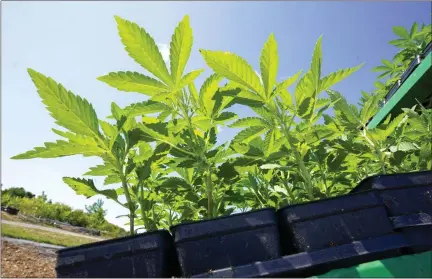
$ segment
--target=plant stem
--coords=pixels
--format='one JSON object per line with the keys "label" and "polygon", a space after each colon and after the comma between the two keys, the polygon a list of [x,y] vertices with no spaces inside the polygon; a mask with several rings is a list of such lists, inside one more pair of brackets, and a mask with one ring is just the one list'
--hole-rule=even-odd
{"label": "plant stem", "polygon": [[187,105],[186,107],[183,101],[180,105],[180,108],[183,114],[183,116],[187,121],[188,125],[188,130],[190,134],[191,138],[194,142],[196,146],[198,155],[200,153],[200,160],[203,160],[206,165],[207,163],[206,180],[206,185],[208,201],[208,218],[210,219],[214,217],[213,208],[213,187],[211,175],[211,167],[208,163],[205,155],[207,146],[202,146],[199,141],[196,134],[194,133],[194,129],[192,124],[192,120],[187,111]]}
{"label": "plant stem", "polygon": [[208,217],[209,219],[213,218],[213,188],[211,176],[211,167],[209,166],[206,173],[206,184],[208,203]]}
{"label": "plant stem", "polygon": [[[283,132],[289,143],[296,159],[297,165],[298,165],[300,170],[300,174],[304,180],[305,184],[305,187],[308,193],[309,198],[311,201],[314,200],[314,197],[312,185],[312,180],[310,175],[305,165],[300,153],[297,149],[295,145],[292,137],[289,131],[289,127],[288,127],[283,119],[280,119],[280,125],[282,128]],[[293,118],[295,117],[294,115]]]}
{"label": "plant stem", "polygon": [[133,205],[131,201],[131,197],[128,189],[127,182],[123,173],[121,175],[122,186],[124,190],[126,199],[128,204],[128,207],[130,212],[129,216],[130,220],[130,234],[133,235],[134,235],[134,223],[135,211],[133,207]]}
{"label": "plant stem", "polygon": [[363,136],[368,143],[370,144],[378,158],[380,165],[382,173],[382,174],[386,174],[386,171],[385,162],[383,159],[383,154],[380,150],[378,144],[376,144],[374,139],[373,139],[372,135],[369,136],[371,136],[370,140],[369,137],[367,135],[367,131],[366,133],[367,128],[365,125],[363,128]]}

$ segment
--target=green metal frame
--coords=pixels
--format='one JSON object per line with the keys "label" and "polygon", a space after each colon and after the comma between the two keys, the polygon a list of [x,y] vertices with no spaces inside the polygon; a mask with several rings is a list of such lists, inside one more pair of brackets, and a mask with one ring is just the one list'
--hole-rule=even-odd
{"label": "green metal frame", "polygon": [[374,129],[390,114],[394,117],[401,113],[403,108],[410,108],[417,104],[417,100],[421,102],[432,92],[432,52],[425,57],[410,76],[405,81],[395,93],[372,119],[367,126],[368,129]]}
{"label": "green metal frame", "polygon": [[312,278],[432,278],[432,251],[428,251],[423,253],[385,259],[361,264],[353,267],[341,269],[336,269],[329,272]]}

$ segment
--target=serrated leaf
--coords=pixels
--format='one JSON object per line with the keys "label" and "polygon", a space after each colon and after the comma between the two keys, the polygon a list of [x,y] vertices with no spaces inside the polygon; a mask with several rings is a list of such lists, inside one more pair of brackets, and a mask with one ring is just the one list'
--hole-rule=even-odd
{"label": "serrated leaf", "polygon": [[224,122],[230,120],[232,120],[238,117],[238,115],[232,112],[222,112],[219,116],[215,118],[215,121],[220,122]]}
{"label": "serrated leaf", "polygon": [[272,113],[266,107],[262,106],[258,107],[251,107],[251,108],[254,112],[260,116],[269,123],[273,122],[274,117]]}
{"label": "serrated leaf", "polygon": [[[192,123],[194,124],[200,129],[204,131],[206,131],[211,128],[212,123],[211,125],[211,120],[209,117],[200,115],[202,116],[197,115],[192,118]],[[185,122],[185,125],[187,125],[187,122]]]}
{"label": "serrated leaf", "polygon": [[272,96],[277,95],[282,92],[286,91],[286,89],[294,83],[302,73],[302,70],[301,70],[291,77],[288,78],[276,85],[276,86],[272,93]]}
{"label": "serrated leaf", "polygon": [[396,35],[405,39],[409,39],[410,37],[409,33],[408,32],[404,27],[400,26],[394,26],[393,29],[393,31]]}
{"label": "serrated leaf", "polygon": [[381,62],[390,69],[391,69],[395,66],[393,64],[390,60],[382,59],[381,59]]}
{"label": "serrated leaf", "polygon": [[120,37],[130,57],[131,57],[144,68],[166,84],[172,87],[173,83],[172,80],[161,54],[154,40],[145,30],[134,23],[123,19],[118,16],[115,16]]}
{"label": "serrated leaf", "polygon": [[88,146],[89,149],[94,148],[95,150],[99,150],[102,154],[105,150],[100,148],[97,141],[93,137],[85,136],[78,134],[69,132],[61,131],[56,129],[52,129],[52,131],[56,134],[61,136],[69,140],[69,142],[73,144],[77,144],[85,146]]}
{"label": "serrated leaf", "polygon": [[419,146],[414,143],[410,142],[402,142],[398,144],[397,150],[406,152],[407,151],[416,150],[420,149]]}
{"label": "serrated leaf", "polygon": [[117,200],[117,194],[115,190],[99,190],[96,188],[92,179],[83,179],[68,177],[64,177],[63,179],[64,183],[65,183],[69,186],[79,195],[83,195],[88,198],[92,197],[98,194],[101,194],[108,198],[115,200]]}
{"label": "serrated leaf", "polygon": [[311,71],[309,69],[309,71],[305,73],[305,75],[301,78],[300,79],[295,88],[294,93],[294,97],[296,104],[296,106],[298,106],[302,103],[304,99],[308,97],[312,97],[314,95],[315,91],[313,80],[313,75]]}
{"label": "serrated leaf", "polygon": [[418,27],[418,23],[416,22],[415,21],[410,30],[410,34],[409,34],[411,39],[413,39],[414,38],[416,33],[417,33]]}
{"label": "serrated leaf", "polygon": [[201,53],[206,63],[214,72],[247,88],[251,90],[259,95],[263,96],[264,90],[262,86],[259,78],[256,74],[252,67],[242,58],[234,54],[220,51],[216,51],[200,50]]}
{"label": "serrated leaf", "polygon": [[[125,191],[124,192],[124,188],[120,187],[120,188],[115,189],[115,191],[118,197],[119,196],[124,195]],[[124,215],[127,216],[129,215]]]}
{"label": "serrated leaf", "polygon": [[105,136],[109,137],[110,138],[116,137],[118,133],[117,132],[117,128],[111,124],[105,121],[101,120],[99,122],[103,132]]}
{"label": "serrated leaf", "polygon": [[297,112],[298,116],[302,117],[306,117],[308,115],[312,112],[313,104],[313,100],[311,97],[307,97],[298,105]]}
{"label": "serrated leaf", "polygon": [[102,149],[91,145],[83,145],[69,142],[61,140],[57,140],[56,142],[50,142],[44,143],[45,147],[36,147],[32,150],[26,152],[12,157],[11,159],[21,159],[44,158],[55,158],[67,156],[78,155],[80,154],[86,156],[99,156],[106,151]]}
{"label": "serrated leaf", "polygon": [[392,40],[388,42],[388,43],[397,47],[404,47],[402,46],[406,45],[407,41],[406,39],[395,39],[397,40]]}
{"label": "serrated leaf", "polygon": [[376,131],[382,139],[385,139],[391,135],[395,130],[402,122],[402,120],[406,117],[406,113],[402,113],[397,116],[389,123],[385,129],[375,129]]}
{"label": "serrated leaf", "polygon": [[265,134],[264,141],[264,154],[267,156],[274,151],[275,138],[275,134],[274,130],[270,130]]}
{"label": "serrated leaf", "polygon": [[343,95],[338,92],[333,90],[329,90],[328,92],[330,97],[333,101],[337,101],[334,106],[334,108],[339,114],[344,116],[346,121],[352,125],[356,126],[360,124],[361,124],[358,113],[354,110],[353,111],[353,107],[349,105]]}
{"label": "serrated leaf", "polygon": [[219,82],[223,79],[221,75],[215,74],[213,74],[206,79],[201,87],[199,95],[199,100],[201,108],[204,109],[205,113],[206,116],[211,117],[211,113],[212,113],[215,102],[213,98],[219,87]]}
{"label": "serrated leaf", "polygon": [[365,125],[369,120],[372,117],[378,112],[380,108],[378,105],[379,100],[381,99],[379,95],[376,94],[369,98],[365,103],[362,109],[361,108],[360,116],[361,122]]}
{"label": "serrated leaf", "polygon": [[159,186],[159,188],[167,190],[167,189],[175,191],[179,190],[179,188],[188,189],[192,188],[191,187],[184,179],[177,177],[167,177]]}
{"label": "serrated leaf", "polygon": [[61,84],[57,83],[52,79],[32,69],[28,69],[28,72],[34,83],[43,102],[53,118],[56,120],[56,124],[61,126],[75,133],[90,136],[100,137],[98,119],[95,111],[92,105],[87,100],[80,97],[65,89]]}
{"label": "serrated leaf", "polygon": [[113,117],[118,121],[122,120],[122,117],[124,121],[126,120],[125,111],[118,106],[115,102],[112,102],[111,105],[111,112]]}
{"label": "serrated leaf", "polygon": [[267,98],[273,90],[274,84],[275,86],[278,69],[279,59],[278,54],[277,43],[274,37],[274,33],[271,33],[263,48],[261,52],[260,63],[260,69],[263,83],[265,91]]}
{"label": "serrated leaf", "polygon": [[293,101],[292,96],[288,91],[288,90],[284,89],[286,90],[281,90],[279,93],[279,95],[284,105],[289,108],[292,109],[294,105]]}
{"label": "serrated leaf", "polygon": [[143,94],[149,96],[153,96],[156,94],[169,91],[169,87],[155,79],[136,72],[126,71],[128,72],[112,72],[106,75],[96,78],[100,81],[104,82],[110,86],[115,88],[121,91],[130,92],[135,92]]}
{"label": "serrated leaf", "polygon": [[230,125],[228,126],[231,128],[241,128],[246,127],[259,126],[268,127],[271,125],[263,119],[258,117],[246,117],[236,121]]}
{"label": "serrated leaf", "polygon": [[328,75],[322,79],[319,92],[320,91],[325,91],[329,89],[337,83],[343,80],[355,72],[363,66],[363,64],[360,65],[355,67],[339,70]]}
{"label": "serrated leaf", "polygon": [[195,107],[199,107],[199,97],[198,92],[194,83],[190,83],[188,86],[188,90],[190,94],[192,101],[192,102]]}
{"label": "serrated leaf", "polygon": [[177,87],[178,90],[180,90],[186,86],[187,86],[194,82],[194,80],[205,70],[201,69],[197,69],[199,70],[194,70],[185,75],[180,81],[178,86]]}
{"label": "serrated leaf", "polygon": [[327,98],[317,98],[316,103],[315,105],[317,109],[323,107],[328,106],[331,102],[331,100]]}
{"label": "serrated leaf", "polygon": [[110,174],[112,175],[108,175],[104,180],[104,185],[109,185],[119,183],[121,183],[121,180],[118,174]]}
{"label": "serrated leaf", "polygon": [[322,58],[322,36],[320,36],[317,41],[314,49],[310,68],[310,72],[312,75],[312,84],[313,84],[315,88],[319,88],[320,80],[321,76]]}
{"label": "serrated leaf", "polygon": [[90,167],[90,170],[83,175],[87,176],[106,176],[115,174],[116,172],[113,166],[112,166],[105,164],[103,165],[98,165],[94,167]]}
{"label": "serrated leaf", "polygon": [[146,124],[150,124],[159,123],[161,122],[159,118],[155,117],[153,117],[143,116],[142,118],[142,122]]}
{"label": "serrated leaf", "polygon": [[[158,124],[162,124],[164,123],[151,124],[147,124],[147,125],[140,123],[136,126],[140,129],[149,137],[153,140],[156,141],[170,145],[170,146],[178,149],[177,144],[178,139],[176,138],[169,137],[165,135],[167,133],[166,128],[162,128],[162,126]],[[185,151],[187,150],[183,150],[184,154],[190,154],[192,153]]]}
{"label": "serrated leaf", "polygon": [[179,85],[186,65],[190,55],[192,47],[193,41],[192,29],[190,26],[189,17],[190,16],[186,15],[175,29],[174,33],[171,40],[170,47],[170,67],[172,80],[175,85]]}
{"label": "serrated leaf", "polygon": [[[161,152],[163,151],[155,150],[153,153],[153,149],[150,144],[149,144],[145,142],[140,142],[138,146],[139,152],[139,154],[135,155],[133,158],[133,162],[137,164],[141,164],[145,161],[149,159],[154,154],[156,154]],[[158,147],[160,148],[161,146],[162,145],[158,145]]]}
{"label": "serrated leaf", "polygon": [[233,139],[234,142],[245,143],[247,143],[260,136],[264,131],[268,129],[267,127],[261,126],[252,126],[254,127],[249,127],[239,132]]}
{"label": "serrated leaf", "polygon": [[152,100],[148,100],[143,102],[137,103],[135,103],[124,108],[125,113],[127,113],[130,117],[134,117],[149,114],[162,112],[167,111],[171,111],[171,109],[168,105],[158,102],[156,102]]}

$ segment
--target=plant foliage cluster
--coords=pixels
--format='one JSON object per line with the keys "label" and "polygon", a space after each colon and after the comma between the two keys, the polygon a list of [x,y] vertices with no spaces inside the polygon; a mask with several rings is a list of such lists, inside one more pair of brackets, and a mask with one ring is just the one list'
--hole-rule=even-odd
{"label": "plant foliage cluster", "polygon": [[34,198],[35,196],[36,195],[31,192],[27,191],[22,187],[12,187],[7,189],[1,190],[1,194],[4,195],[6,194],[12,197],[18,197],[25,198],[23,197],[30,198]]}
{"label": "plant foliage cluster", "polygon": [[[163,228],[185,221],[231,214],[234,210],[241,211],[271,206],[275,207],[345,194],[362,179],[373,174],[431,169],[432,112],[424,109],[422,113],[410,107],[393,119],[389,118],[375,130],[366,129],[367,122],[379,109],[378,105],[385,91],[380,82],[376,92],[364,93],[359,105],[349,104],[341,93],[332,90],[333,86],[357,71],[362,65],[335,71],[324,76],[322,72],[322,37],[316,41],[309,69],[301,71],[282,81],[278,81],[279,53],[275,36],[271,34],[262,49],[259,59],[260,71],[259,76],[246,60],[234,53],[200,49],[201,56],[213,73],[197,88],[195,80],[203,73],[202,69],[184,72],[194,43],[188,15],[175,28],[171,41],[169,65],[165,63],[155,41],[145,29],[130,21],[115,16],[119,34],[126,51],[146,71],[142,73],[128,71],[114,72],[98,77],[100,81],[121,91],[143,94],[143,101],[122,108],[112,102],[110,117],[100,120],[91,104],[52,79],[32,69],[27,70],[44,104],[60,128],[52,131],[62,138],[12,158],[16,159],[49,158],[77,155],[99,157],[101,162],[83,175],[104,177],[104,185],[96,185],[91,178],[64,177],[63,181],[78,194],[88,197],[102,195],[128,209],[130,232],[134,234],[139,227],[148,230]],[[416,23],[410,33],[398,26],[394,31],[402,38],[391,42],[402,49],[391,63],[383,59],[384,65],[374,69],[385,72],[379,77],[396,77],[413,57],[430,39],[430,26],[423,26],[419,31]],[[231,141],[220,144],[217,139],[221,135],[220,126],[241,129]],[[254,116],[239,118],[233,108],[244,105],[254,112]],[[331,108],[335,111],[334,117],[328,114]]]}
{"label": "plant foliage cluster", "polygon": [[70,206],[60,203],[54,203],[47,201],[46,196],[43,195],[36,197],[21,196],[15,189],[24,189],[22,188],[10,188],[2,191],[1,202],[1,206],[10,206],[19,209],[22,214],[29,216],[54,220],[70,224],[76,226],[95,229],[101,231],[105,236],[114,237],[118,237],[125,234],[125,230],[108,222],[104,217],[104,210],[97,206],[93,205],[96,210],[91,212],[86,212],[82,210],[73,210]]}

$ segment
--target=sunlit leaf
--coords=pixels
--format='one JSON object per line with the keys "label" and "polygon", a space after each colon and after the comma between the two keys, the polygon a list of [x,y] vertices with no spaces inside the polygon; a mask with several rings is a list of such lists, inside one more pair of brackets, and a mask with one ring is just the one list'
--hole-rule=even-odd
{"label": "sunlit leaf", "polygon": [[269,96],[273,89],[277,77],[279,60],[277,47],[277,43],[274,37],[273,32],[269,37],[264,46],[261,52],[260,63],[260,69],[266,96]]}
{"label": "sunlit leaf", "polygon": [[66,184],[70,186],[78,195],[82,195],[88,198],[92,197],[98,194],[101,194],[111,199],[116,200],[117,200],[117,194],[115,190],[99,190],[96,188],[92,179],[84,179],[68,177],[64,177],[63,180]]}
{"label": "sunlit leaf", "polygon": [[100,136],[98,119],[95,111],[92,105],[87,100],[80,97],[65,89],[61,84],[57,83],[52,79],[31,69],[27,70],[34,83],[43,102],[53,118],[55,119],[57,124],[66,128],[73,132],[85,135],[98,137]]}
{"label": "sunlit leaf", "polygon": [[115,16],[120,37],[130,57],[131,57],[144,68],[162,81],[167,85],[171,86],[173,85],[172,80],[161,54],[154,40],[145,30],[134,23],[123,19],[118,16]]}
{"label": "sunlit leaf", "polygon": [[141,93],[148,96],[152,96],[159,93],[169,91],[169,87],[155,79],[136,72],[113,72],[106,75],[98,77],[98,80],[104,82],[110,86],[115,88],[121,91],[128,92],[134,92]]}
{"label": "sunlit leaf", "polygon": [[44,158],[54,158],[67,156],[78,155],[80,154],[86,156],[99,156],[106,151],[102,149],[91,145],[83,145],[69,142],[61,140],[59,140],[55,142],[50,142],[44,143],[45,147],[36,147],[32,150],[26,152],[12,157],[11,159],[21,159]]}
{"label": "sunlit leaf", "polygon": [[258,77],[252,67],[241,57],[231,53],[224,52],[218,51],[200,50],[201,53],[207,65],[216,73],[228,79],[238,83],[245,87],[262,96],[264,92],[264,89]]}
{"label": "sunlit leaf", "polygon": [[[191,51],[193,42],[192,29],[189,22],[189,17],[190,16],[186,15],[175,29],[170,45],[170,67],[172,80],[175,85],[179,85],[183,74],[183,72],[189,58]],[[183,88],[187,83],[182,86]]]}
{"label": "sunlit leaf", "polygon": [[265,127],[270,125],[270,124],[261,118],[257,117],[245,117],[247,118],[243,118],[236,121],[230,125],[228,126],[231,128],[239,128],[257,126],[263,126]]}
{"label": "sunlit leaf", "polygon": [[261,126],[252,126],[254,127],[250,127],[243,130],[236,135],[233,140],[235,142],[242,142],[247,143],[251,141],[262,134],[268,128]]}
{"label": "sunlit leaf", "polygon": [[410,38],[410,34],[408,32],[404,27],[400,26],[395,26],[394,28],[393,26],[393,31],[396,35],[405,39],[409,39]]}

